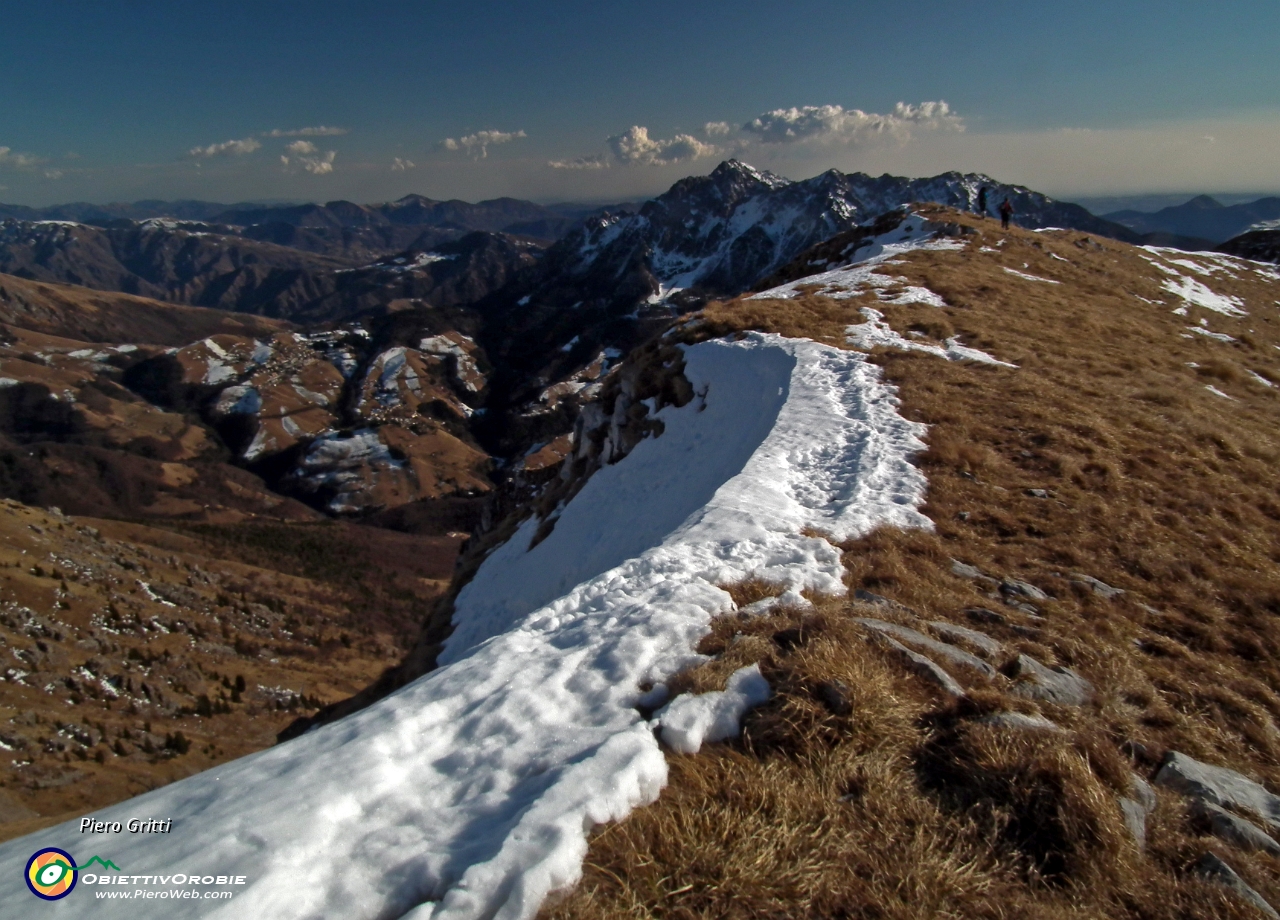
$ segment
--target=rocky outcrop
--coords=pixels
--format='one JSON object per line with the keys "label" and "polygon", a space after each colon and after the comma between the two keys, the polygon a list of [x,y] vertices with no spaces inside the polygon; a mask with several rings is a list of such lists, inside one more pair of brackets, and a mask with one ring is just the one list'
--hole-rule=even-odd
{"label": "rocky outcrop", "polygon": [[1093,686],[1069,667],[1048,667],[1029,656],[1022,653],[1005,670],[1006,675],[1015,680],[1012,692],[1020,696],[1070,706],[1083,706],[1093,697]]}
{"label": "rocky outcrop", "polygon": [[1208,881],[1222,885],[1232,891],[1242,899],[1256,908],[1267,917],[1280,920],[1280,914],[1254,889],[1250,886],[1224,861],[1212,853],[1205,853],[1191,868],[1192,873]]}
{"label": "rocky outcrop", "polygon": [[1260,784],[1233,770],[1204,763],[1178,751],[1169,751],[1154,778],[1154,782],[1193,798],[1203,800],[1214,805],[1234,808],[1255,814],[1274,830],[1280,829],[1280,797],[1273,794]]}

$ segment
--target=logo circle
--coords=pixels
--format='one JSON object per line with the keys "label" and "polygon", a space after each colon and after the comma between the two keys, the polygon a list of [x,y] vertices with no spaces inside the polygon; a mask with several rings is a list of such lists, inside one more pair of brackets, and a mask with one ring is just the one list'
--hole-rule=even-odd
{"label": "logo circle", "polygon": [[60,849],[50,847],[38,851],[31,856],[26,865],[24,876],[28,888],[35,896],[47,900],[57,900],[66,896],[75,886],[78,879],[78,871],[70,854]]}

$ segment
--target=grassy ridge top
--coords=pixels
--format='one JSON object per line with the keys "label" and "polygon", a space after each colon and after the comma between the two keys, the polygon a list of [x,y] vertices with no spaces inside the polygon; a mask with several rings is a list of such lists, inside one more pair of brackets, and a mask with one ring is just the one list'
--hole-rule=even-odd
{"label": "grassy ridge top", "polygon": [[[719,621],[700,649],[716,659],[680,678],[679,690],[720,690],[731,671],[757,660],[776,693],[747,719],[742,739],[690,757],[670,754],[671,784],[657,803],[594,836],[581,885],[545,917],[1252,917],[1252,908],[1189,870],[1206,850],[1221,855],[1266,899],[1280,904],[1273,857],[1224,845],[1190,817],[1187,800],[1160,789],[1141,850],[1126,828],[1118,801],[1172,749],[1235,769],[1280,790],[1280,503],[1280,392],[1280,278],[1264,265],[1138,248],[1069,231],[1026,232],[941,209],[925,209],[928,217],[973,228],[961,250],[907,252],[877,270],[902,280],[879,294],[815,287],[790,298],[746,297],[710,305],[686,327],[696,337],[757,328],[845,347],[845,327],[868,322],[862,308],[875,309],[907,341],[941,346],[953,336],[1018,368],[995,367],[882,347],[871,357],[898,388],[904,416],[927,423],[930,533],[883,530],[842,545],[850,598],[814,598],[814,607]],[[997,651],[958,642],[990,663],[994,677],[963,673],[967,696],[954,700],[913,673],[857,619],[869,617],[931,630],[980,629]],[[1093,685],[1092,699],[1080,707],[1019,694],[1014,662],[1023,655],[1077,672]],[[1028,611],[1002,604],[1001,579],[1023,582],[1047,594]],[[1017,730],[989,723],[1002,711],[1052,720],[1058,731]],[[945,307],[889,302],[912,285],[941,296]],[[741,604],[771,592],[768,585],[731,586]],[[989,579],[956,574],[953,559],[972,565]],[[1108,597],[1079,574],[1125,591]],[[892,604],[858,601],[856,589],[873,592]],[[1242,316],[1219,312],[1234,297]]]}

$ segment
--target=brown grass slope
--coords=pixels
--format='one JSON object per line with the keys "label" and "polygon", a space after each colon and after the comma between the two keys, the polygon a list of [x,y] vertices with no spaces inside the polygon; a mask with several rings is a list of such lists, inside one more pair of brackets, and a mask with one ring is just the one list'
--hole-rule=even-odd
{"label": "brown grass slope", "polygon": [[[1280,394],[1266,383],[1280,381],[1280,282],[1241,263],[1226,272],[1197,256],[1161,255],[1074,232],[1004,232],[993,222],[931,208],[929,217],[973,227],[962,251],[915,252],[880,270],[941,294],[946,307],[888,304],[894,290],[841,300],[812,293],[792,300],[742,299],[708,306],[687,329],[689,338],[758,328],[844,346],[845,326],[864,322],[861,306],[882,310],[894,330],[933,344],[953,336],[1019,368],[998,368],[890,349],[873,356],[899,390],[903,415],[929,424],[927,512],[934,532],[881,531],[843,545],[849,587],[885,595],[901,607],[817,597],[815,607],[751,619],[722,618],[702,646],[716,660],[681,677],[679,690],[719,689],[733,669],[758,660],[776,696],[747,718],[742,739],[690,757],[670,753],[671,783],[657,803],[594,835],[580,886],[542,914],[549,918],[1257,917],[1256,910],[1223,887],[1200,881],[1189,868],[1207,850],[1217,853],[1270,902],[1280,905],[1280,860],[1223,844],[1189,818],[1186,799],[1160,789],[1143,851],[1126,831],[1118,803],[1134,773],[1148,778],[1169,748],[1240,771],[1280,791]],[[972,648],[998,670],[990,679],[953,670],[970,692],[954,701],[919,679],[853,617],[980,628],[1001,644],[995,653]],[[1093,699],[1078,708],[1019,696],[1007,665],[1021,653],[1075,669],[1094,685]],[[1037,586],[1051,596],[1033,616],[1000,603],[995,583],[953,575],[952,559]],[[1248,314],[1235,318],[1189,305],[1163,286],[1172,270],[1241,301]],[[1010,730],[981,721],[999,710],[1048,717],[1062,732]],[[1108,599],[1070,576],[1083,573],[1126,592]],[[757,584],[737,587],[743,602],[775,589]],[[1205,328],[1235,341],[1215,340],[1187,328]]]}
{"label": "brown grass slope", "polygon": [[417,536],[335,522],[300,524],[187,524],[180,530],[60,514],[6,500],[0,503],[0,774],[0,841],[98,809],[264,747],[293,719],[364,687],[409,648],[432,601],[448,582],[459,539]]}
{"label": "brown grass slope", "polygon": [[0,322],[49,335],[97,343],[125,343],[179,346],[217,333],[267,337],[290,326],[286,323],[267,318],[196,307],[181,306],[127,294],[101,291],[69,284],[39,282],[0,273]]}

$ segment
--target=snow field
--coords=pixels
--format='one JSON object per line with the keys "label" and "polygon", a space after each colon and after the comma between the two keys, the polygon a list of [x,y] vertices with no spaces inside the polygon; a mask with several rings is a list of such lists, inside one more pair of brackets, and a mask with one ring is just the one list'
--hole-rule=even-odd
{"label": "snow field", "polygon": [[[911,462],[925,427],[901,418],[895,393],[865,356],[806,341],[755,334],[738,341],[709,341],[686,349],[686,375],[702,398],[658,413],[665,433],[640,442],[623,460],[599,470],[561,511],[551,535],[530,549],[535,520],[491,554],[456,602],[453,632],[435,670],[363,711],[289,742],[109,808],[95,816],[107,821],[145,815],[173,819],[173,833],[160,836],[81,836],[68,824],[0,845],[0,896],[23,904],[22,866],[39,845],[69,846],[80,859],[99,851],[129,874],[200,871],[249,877],[232,901],[94,901],[94,917],[349,918],[529,918],[548,894],[579,879],[588,829],[654,800],[667,779],[666,760],[654,732],[685,751],[735,732],[743,711],[767,696],[767,684],[749,668],[736,673],[724,693],[674,700],[648,724],[636,709],[642,682],[660,683],[699,658],[692,650],[714,616],[733,609],[720,585],[751,576],[836,594],[844,592],[839,549],[805,530],[845,540],[879,526],[932,527],[920,510],[926,479]],[[81,916],[91,895],[80,891],[41,910],[51,916]]]}
{"label": "snow field", "polygon": [[[885,302],[899,304],[919,303],[939,307],[946,306],[941,297],[926,288],[906,285],[904,279],[879,273],[875,270],[882,265],[892,265],[895,258],[910,252],[919,250],[952,251],[965,248],[965,242],[946,238],[934,238],[932,230],[923,216],[911,213],[899,228],[876,237],[866,246],[856,251],[854,261],[837,269],[817,273],[753,295],[750,299],[792,299],[807,290],[836,299],[847,299],[869,291],[875,292],[878,298]],[[902,286],[906,288],[891,297],[884,292]]]}

